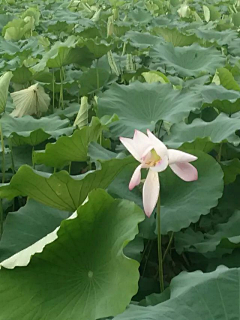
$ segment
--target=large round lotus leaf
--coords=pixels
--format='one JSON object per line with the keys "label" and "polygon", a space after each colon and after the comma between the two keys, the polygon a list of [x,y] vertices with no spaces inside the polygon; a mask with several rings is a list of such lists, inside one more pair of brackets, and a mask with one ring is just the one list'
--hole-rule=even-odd
{"label": "large round lotus leaf", "polygon": [[132,137],[135,129],[146,131],[146,129],[153,129],[159,120],[164,120],[173,123],[178,122],[187,117],[191,111],[198,110],[201,106],[201,98],[196,93],[192,92],[174,90],[170,84],[150,83],[152,84],[146,83],[135,82],[127,86],[114,84],[110,88],[110,89],[103,93],[98,100],[99,112],[100,116],[117,114],[120,120],[112,124],[111,129],[114,136],[118,137],[122,135]]}
{"label": "large round lotus leaf", "polygon": [[51,117],[45,117],[38,119],[33,118],[33,117],[28,115],[21,118],[14,118],[9,115],[5,114],[1,119],[2,126],[2,130],[4,137],[11,137],[13,145],[19,146],[27,144],[33,146],[37,145],[51,137],[57,138],[58,137],[65,134],[70,135],[73,129],[74,128],[69,127],[69,120],[67,119],[61,120],[59,116]]}
{"label": "large round lotus leaf", "polygon": [[167,44],[160,44],[156,46],[150,51],[150,55],[153,59],[154,66],[167,67],[168,72],[177,73],[182,77],[193,76],[198,76],[202,74],[207,73],[214,74],[217,68],[223,66],[225,63],[225,59],[222,55],[220,51],[212,47],[208,48],[204,48],[197,44],[194,44],[188,47],[174,47],[169,43]]}
{"label": "large round lotus leaf", "polygon": [[73,161],[87,161],[88,144],[92,141],[97,141],[98,138],[102,130],[102,126],[100,122],[97,118],[92,118],[91,126],[85,126],[80,130],[76,130],[73,135],[69,137],[65,136],[60,138],[54,143],[48,143],[45,150],[35,151],[33,154],[33,159],[34,163],[39,164],[44,164],[47,166],[53,167],[60,168],[69,164]]}
{"label": "large round lotus leaf", "polygon": [[53,10],[55,10],[54,15],[53,15],[51,20],[43,21],[45,23],[49,26],[55,25],[58,22],[64,22],[69,25],[74,24],[78,24],[83,27],[84,26],[86,27],[95,26],[94,22],[91,20],[83,17],[82,13],[80,10],[75,12],[72,12],[68,6],[68,4],[64,6],[64,11],[62,5],[60,7],[58,3],[56,3],[56,8],[52,7]]}
{"label": "large round lotus leaf", "polygon": [[175,232],[187,227],[193,222],[197,222],[201,215],[205,215],[208,214],[211,208],[216,206],[220,197],[222,196],[224,187],[223,180],[223,173],[220,166],[214,158],[202,152],[193,152],[199,159],[192,164],[198,169],[198,180],[193,182],[186,182],[182,180],[169,169],[161,173],[160,172],[161,194],[162,203],[161,210],[161,217],[162,221],[161,225],[162,231],[165,234],[170,231],[174,231]]}
{"label": "large round lotus leaf", "polygon": [[[139,274],[138,270],[139,264],[134,260],[127,258],[123,253],[123,249],[129,241],[133,240],[138,231],[138,223],[142,221],[144,217],[143,211],[133,203],[125,200],[115,200],[102,190],[96,190],[90,194],[87,203],[79,208],[76,217],[62,222],[60,229],[52,234],[48,235],[48,239],[53,236],[52,241],[44,248],[42,253],[35,254],[28,265],[24,267],[18,267],[12,270],[2,268],[0,272],[0,305],[1,311],[0,320],[31,320],[35,319],[48,320],[93,320],[108,316],[112,316],[123,312],[138,288]],[[15,256],[14,265],[18,264],[18,257]],[[8,268],[12,268],[11,262],[8,261]],[[31,246],[27,250],[31,255]],[[6,266],[6,262],[1,263]]]}
{"label": "large round lotus leaf", "polygon": [[229,90],[233,90],[240,91],[240,87],[238,83],[235,79],[232,73],[226,68],[218,68],[216,72],[215,77],[216,83],[220,84],[224,87]]}
{"label": "large round lotus leaf", "polygon": [[94,93],[96,91],[98,91],[105,86],[108,82],[110,77],[110,73],[108,70],[101,68],[91,68],[81,74],[78,80],[80,87],[79,93],[81,97],[82,96]]}
{"label": "large round lotus leaf", "polygon": [[171,133],[164,141],[169,147],[173,148],[177,148],[183,145],[193,149],[203,150],[207,152],[211,151],[215,144],[227,141],[235,145],[239,145],[240,139],[235,133],[240,128],[239,124],[240,122],[239,118],[230,118],[222,112],[215,120],[211,122],[206,122],[199,119],[195,119],[192,123],[188,125],[184,123],[175,124],[171,129]]}
{"label": "large round lotus leaf", "polygon": [[52,46],[50,50],[45,53],[39,63],[35,65],[32,69],[34,72],[38,72],[43,70],[46,66],[53,68],[61,67],[67,64],[67,62],[68,56],[72,48],[75,48],[76,44],[76,37],[74,36],[69,36],[65,42],[58,41]]}
{"label": "large round lotus leaf", "polygon": [[83,39],[79,40],[79,43],[84,44],[94,56],[97,59],[101,58],[104,55],[114,47],[114,43],[108,43],[107,41],[98,39],[99,38],[93,39],[89,38],[87,39]]}
{"label": "large round lotus leaf", "polygon": [[197,86],[196,89],[200,91],[204,99],[204,102],[210,104],[215,101],[218,101],[229,100],[229,102],[236,102],[236,100],[240,99],[240,92],[233,90],[229,90],[224,87],[220,85],[211,84],[209,85]]}
{"label": "large round lotus leaf", "polygon": [[69,212],[59,210],[39,203],[31,199],[22,207],[17,211],[8,213],[7,217],[4,224],[3,233],[0,244],[0,262],[6,259],[20,251],[30,246],[45,236],[59,226],[62,220],[68,218]]}
{"label": "large round lotus leaf", "polygon": [[153,28],[154,34],[160,35],[164,38],[166,42],[170,42],[175,47],[180,47],[192,45],[194,42],[198,42],[198,38],[195,35],[189,34],[190,35],[182,33],[176,28],[158,27]]}
{"label": "large round lotus leaf", "polygon": [[99,170],[91,171],[86,174],[71,176],[65,171],[61,171],[53,174],[37,171],[26,165],[21,167],[13,177],[8,185],[7,184],[0,186],[0,198],[6,198],[11,199],[19,195],[27,196],[37,201],[61,210],[64,210],[73,212],[79,207],[86,198],[90,191],[96,188],[106,188],[120,172],[125,166],[132,162],[131,156],[123,159],[112,159],[101,163],[101,167]]}
{"label": "large round lotus leaf", "polygon": [[[4,158],[5,164],[5,170],[7,171],[10,169],[12,169],[13,163],[14,161],[14,166],[15,170],[19,169],[21,166],[26,164],[30,166],[32,165],[32,147],[27,145],[25,146],[12,147],[12,154],[9,152],[5,153],[5,160]],[[3,159],[2,160],[0,156],[0,167],[2,167],[2,163]],[[10,140],[9,141],[11,144]]]}
{"label": "large round lotus leaf", "polygon": [[131,45],[132,46],[137,48],[144,49],[150,47],[152,47],[159,43],[163,43],[165,41],[160,37],[158,37],[149,33],[146,33],[134,31],[129,31],[122,37],[125,42],[128,41]]}
{"label": "large round lotus leaf", "polygon": [[224,320],[228,319],[237,320],[240,316],[240,302],[239,297],[240,275],[240,268],[229,269],[225,267],[219,267],[216,271],[209,273],[203,273],[200,271],[189,273],[184,272],[174,278],[170,285],[171,293],[170,299],[155,306],[143,307],[131,305],[123,314],[114,318],[114,320],[188,320],[211,320]]}
{"label": "large round lotus leaf", "polygon": [[240,246],[240,211],[235,211],[232,215],[227,222],[216,225],[216,227],[208,233],[195,232],[190,228],[184,232],[180,232],[176,234],[175,239],[175,247],[179,254],[183,252],[183,251],[187,251],[205,253],[211,251],[215,251],[218,245],[224,248],[232,248]]}
{"label": "large round lotus leaf", "polygon": [[228,29],[228,30],[219,31],[215,29],[212,29],[213,26],[210,22],[209,24],[203,25],[195,29],[190,30],[195,33],[197,37],[204,40],[212,43],[216,42],[220,45],[228,45],[235,44],[237,39],[238,39],[238,35],[236,31]]}
{"label": "large round lotus leaf", "polygon": [[14,69],[13,75],[12,82],[20,84],[24,84],[28,83],[33,80],[33,76],[32,74],[27,67],[23,66],[20,67],[15,70]]}
{"label": "large round lotus leaf", "polygon": [[139,25],[143,24],[144,26],[152,21],[152,17],[150,13],[151,12],[149,12],[143,8],[139,7],[139,8],[130,11],[128,17],[133,20],[134,23]]}
{"label": "large round lotus leaf", "polygon": [[232,43],[229,44],[229,52],[234,55],[239,56],[240,56],[240,46],[239,48],[240,43],[240,39],[238,37],[237,39],[233,39],[235,40],[230,42]]}
{"label": "large round lotus leaf", "polygon": [[229,114],[232,114],[237,112],[240,111],[240,92],[238,91],[232,90],[228,90],[224,87],[220,85],[210,84],[212,85],[206,85],[194,87],[202,94],[204,101],[207,105],[215,108],[222,112]]}
{"label": "large round lotus leaf", "polygon": [[236,178],[240,173],[240,160],[236,158],[230,160],[224,161],[221,162],[223,173],[224,171],[224,181],[225,185],[233,183],[236,179]]}

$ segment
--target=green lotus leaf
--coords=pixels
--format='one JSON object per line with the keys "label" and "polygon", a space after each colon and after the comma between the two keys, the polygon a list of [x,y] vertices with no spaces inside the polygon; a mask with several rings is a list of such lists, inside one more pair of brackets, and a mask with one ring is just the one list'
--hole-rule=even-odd
{"label": "green lotus leaf", "polygon": [[[95,23],[91,20],[87,18],[84,18],[81,11],[78,11],[74,12],[70,10],[69,11],[68,2],[67,5],[65,4],[62,5],[57,7],[52,18],[52,20],[46,22],[49,27],[57,23],[58,22],[64,22],[69,25],[73,24],[78,24],[83,28],[94,27],[95,25]],[[63,9],[64,7],[64,11]]]}
{"label": "green lotus leaf", "polygon": [[209,106],[213,107],[217,109],[221,112],[227,113],[228,114],[232,114],[237,112],[240,111],[240,93],[236,91],[232,90],[228,90],[222,86],[220,85],[210,84],[212,85],[198,86],[194,88],[199,89],[203,97],[203,101]]}
{"label": "green lotus leaf", "polygon": [[190,151],[190,153],[195,154],[199,159],[192,164],[198,169],[198,180],[193,182],[185,182],[178,177],[169,169],[160,174],[162,207],[161,212],[161,217],[162,221],[161,226],[162,231],[165,235],[170,231],[178,231],[190,225],[190,223],[197,222],[201,215],[205,215],[209,213],[210,209],[216,206],[218,202],[218,199],[222,197],[224,185],[223,180],[223,173],[220,166],[214,158],[200,151],[196,152]]}
{"label": "green lotus leaf", "polygon": [[86,174],[74,176],[70,176],[66,171],[61,171],[57,173],[51,174],[34,170],[30,167],[26,165],[22,166],[12,178],[9,184],[7,184],[0,186],[0,198],[6,198],[11,199],[19,195],[27,196],[41,203],[58,209],[72,212],[76,210],[86,198],[90,191],[96,188],[106,188],[121,171],[125,166],[133,161],[131,157],[121,159],[113,159],[102,163],[101,169],[95,171],[91,171]]}
{"label": "green lotus leaf", "polygon": [[[34,255],[27,266],[10,270],[4,268],[0,269],[1,281],[1,300],[0,304],[1,310],[0,320],[7,319],[12,320],[18,318],[24,320],[29,320],[36,316],[40,319],[77,320],[93,320],[104,317],[118,314],[124,311],[132,296],[136,294],[138,287],[139,274],[138,270],[139,264],[134,260],[127,258],[123,253],[123,249],[129,241],[133,240],[138,231],[137,224],[143,220],[144,214],[135,204],[125,200],[115,200],[102,190],[96,190],[90,194],[87,202],[79,208],[77,213],[71,219],[61,222],[61,228],[39,241],[48,243],[41,253]],[[27,249],[25,255],[34,253],[34,246]],[[18,255],[15,259],[15,266],[18,262],[25,264]],[[9,307],[9,301],[14,301],[14,309]],[[11,268],[11,261],[2,264]],[[13,284],[17,282],[18,286]]]}
{"label": "green lotus leaf", "polygon": [[43,70],[47,67],[56,68],[61,67],[67,64],[68,64],[68,55],[69,55],[72,48],[75,48],[77,41],[75,36],[69,36],[65,42],[57,41],[48,52],[45,53],[39,63],[35,65],[32,69],[35,72],[39,72]]}
{"label": "green lotus leaf", "polygon": [[197,252],[204,253],[208,252],[215,251],[218,246],[222,248],[231,248],[240,247],[240,211],[235,211],[232,215],[227,222],[220,224],[216,225],[214,229],[209,233],[202,234],[201,232],[195,232],[189,228],[184,232],[180,232],[175,235],[175,243],[176,249],[180,254],[184,251]]}
{"label": "green lotus leaf", "polygon": [[240,253],[240,249],[238,248],[234,250],[233,249],[232,253],[221,256],[223,257],[219,257],[210,260],[207,269],[209,271],[214,271],[219,265],[223,265],[229,268],[237,268],[239,264]]}
{"label": "green lotus leaf", "polygon": [[237,36],[238,38],[237,33],[235,30],[229,30],[231,29],[219,31],[213,28],[214,26],[212,22],[208,23],[208,24],[200,26],[197,28],[192,28],[191,31],[192,32],[199,38],[205,40],[205,41],[214,43],[215,42],[219,44],[220,45],[224,45],[228,44],[231,48],[231,45],[235,43],[235,41],[238,41]]}
{"label": "green lotus leaf", "polygon": [[76,102],[72,102],[74,103],[69,103],[67,108],[63,109],[56,109],[54,110],[54,114],[51,116],[58,116],[64,119],[65,118],[71,119],[75,117],[73,116],[76,116],[79,110],[79,104]]}
{"label": "green lotus leaf", "polygon": [[148,319],[155,320],[161,319],[176,320],[200,320],[204,319],[223,320],[227,318],[238,319],[240,315],[239,308],[239,301],[238,297],[239,287],[240,270],[237,268],[229,269],[222,266],[215,271],[210,273],[203,273],[200,271],[196,271],[192,273],[183,272],[172,280],[170,287],[170,299],[155,306],[143,307],[131,305],[123,314],[114,318],[114,320],[144,320]]}
{"label": "green lotus leaf", "polygon": [[147,296],[146,297],[146,298],[140,301],[139,304],[141,306],[146,306],[144,307],[150,306],[154,306],[167,300],[170,299],[170,291],[169,286],[168,288],[164,290],[165,291],[159,294],[154,293]]}
{"label": "green lotus leaf", "polygon": [[19,43],[7,40],[1,37],[0,48],[0,54],[2,55],[6,54],[11,56],[16,54],[16,53],[21,51],[21,47]]}
{"label": "green lotus leaf", "polygon": [[119,157],[117,158],[122,158],[117,153],[111,151],[106,149],[99,144],[95,142],[91,142],[88,147],[88,154],[92,161],[96,162],[99,160],[109,160],[117,157],[118,155]]}
{"label": "green lotus leaf", "polygon": [[21,16],[23,19],[27,17],[33,17],[34,19],[34,21],[35,25],[39,25],[39,19],[41,14],[39,10],[37,10],[39,9],[35,7],[31,7],[27,9]]}
{"label": "green lotus leaf", "polygon": [[17,68],[14,72],[13,70],[13,75],[12,82],[20,84],[25,84],[31,81],[32,81],[33,77],[32,73],[30,71],[27,67],[23,66],[19,68]]}
{"label": "green lotus leaf", "polygon": [[[5,150],[6,152],[6,147],[8,147],[8,151],[5,155],[5,160],[4,158],[5,164],[5,169],[6,171],[10,169],[13,171],[17,170],[21,166],[25,164],[26,164],[30,166],[32,165],[32,146],[27,145],[19,146],[12,146],[12,153],[11,155],[11,150],[9,148],[9,144],[11,144],[11,137],[10,139],[9,137],[8,142],[5,146]],[[0,158],[0,167],[2,167],[2,158]],[[14,165],[14,170],[13,167],[13,163]]]}
{"label": "green lotus leaf", "polygon": [[147,72],[143,72],[142,75],[147,83],[152,83],[157,82],[164,83],[168,83],[170,82],[168,78],[162,73],[158,71],[151,71]]}
{"label": "green lotus leaf", "polygon": [[222,167],[224,174],[224,180],[225,184],[229,184],[234,182],[238,174],[239,176],[240,172],[240,160],[235,158],[236,159],[233,159],[221,162]]}
{"label": "green lotus leaf", "polygon": [[174,73],[178,73],[181,77],[197,77],[203,74],[209,73],[214,74],[217,68],[222,67],[225,63],[225,59],[219,51],[213,47],[207,48],[202,47],[198,44],[194,44],[188,47],[174,47],[171,43],[166,44],[159,44],[150,50],[150,55],[153,59],[153,63],[155,66],[155,68],[159,66],[163,68],[163,67],[167,66],[167,71]]}
{"label": "green lotus leaf", "polygon": [[10,21],[14,19],[14,15],[11,15],[10,13],[6,15],[6,13],[1,13],[0,16],[0,29],[2,32],[2,28]]}
{"label": "green lotus leaf", "polygon": [[78,47],[72,48],[66,48],[68,49],[61,47],[63,48],[59,48],[58,54],[48,59],[47,63],[47,67],[52,68],[59,67],[67,65],[74,63],[79,64],[85,66],[90,66],[94,58],[87,48],[82,48]]}
{"label": "green lotus leaf", "polygon": [[229,44],[229,51],[231,54],[239,57],[240,55],[240,47],[239,49],[240,39],[238,38],[236,38],[236,40],[235,38],[233,42],[232,40]]}
{"label": "green lotus leaf", "polygon": [[122,135],[132,137],[135,129],[143,131],[154,128],[156,123],[160,120],[164,120],[168,122],[175,123],[180,121],[188,116],[190,112],[199,109],[201,106],[201,98],[195,93],[184,90],[174,90],[170,84],[146,83],[135,82],[127,86],[123,85],[112,84],[109,90],[100,95],[98,102],[99,114],[100,116],[117,114],[120,120],[112,124],[111,129],[114,136],[118,137]]}
{"label": "green lotus leaf", "polygon": [[69,120],[67,119],[61,120],[58,116],[52,117],[45,117],[40,119],[36,119],[30,116],[25,116],[21,118],[14,118],[9,115],[5,114],[1,119],[3,136],[7,137],[11,137],[13,145],[18,146],[27,144],[33,146],[34,146],[46,140],[51,137],[56,138],[64,134],[71,134],[72,130],[69,126]]}
{"label": "green lotus leaf", "polygon": [[69,164],[73,161],[77,161],[81,162],[83,161],[87,161],[88,157],[87,155],[88,149],[88,144],[92,141],[97,141],[102,130],[102,126],[100,122],[97,118],[93,118],[92,122],[89,127],[86,126],[81,129],[74,132],[72,136],[68,137],[67,136],[59,138],[56,143],[47,143],[45,151],[35,151],[33,155],[33,159],[34,163],[39,164],[44,164],[47,166],[60,168]]}
{"label": "green lotus leaf", "polygon": [[[98,91],[105,86],[108,82],[110,78],[110,74],[108,70],[100,68],[89,68],[89,69],[81,74],[78,80],[80,87],[79,93],[81,96],[91,94],[97,91]],[[113,80],[115,80],[114,77]]]}
{"label": "green lotus leaf", "polygon": [[232,183],[225,186],[223,195],[219,202],[217,209],[223,214],[225,215],[226,213],[230,216],[235,210],[240,210],[240,197],[238,197],[238,190],[240,186],[240,177],[238,176],[237,176],[235,181]]}
{"label": "green lotus leaf", "polygon": [[145,33],[134,31],[129,31],[121,38],[126,42],[128,41],[131,45],[132,46],[138,48],[143,49],[157,45],[159,42],[162,43],[165,41],[160,37],[155,36],[149,33]]}
{"label": "green lotus leaf", "polygon": [[238,11],[237,13],[233,13],[232,15],[232,19],[234,26],[239,27],[240,25],[240,14]]}
{"label": "green lotus leaf", "polygon": [[12,72],[8,71],[10,72],[7,72],[0,77],[0,113],[4,112],[7,100],[9,84],[12,77]]}
{"label": "green lotus leaf", "polygon": [[63,219],[68,219],[69,213],[65,211],[58,210],[39,203],[31,199],[29,199],[25,206],[20,208],[18,211],[9,213],[8,214],[4,224],[4,231],[1,239],[0,246],[0,262],[6,259],[20,251],[30,246],[51,232],[55,230],[60,224]]}
{"label": "green lotus leaf", "polygon": [[108,187],[108,191],[113,197],[118,198],[126,199],[132,201],[141,207],[143,207],[142,204],[142,198],[141,187],[136,187],[132,190],[130,192],[129,187],[129,182],[136,167],[136,162],[135,162],[128,164],[120,173]]}
{"label": "green lotus leaf", "polygon": [[99,38],[93,39],[89,38],[87,39],[80,39],[78,43],[82,45],[82,44],[85,45],[94,56],[97,59],[101,58],[104,55],[109,51],[113,49],[114,45],[114,43],[108,43],[107,41],[98,39]]}
{"label": "green lotus leaf", "polygon": [[240,139],[235,133],[240,127],[238,118],[230,118],[222,112],[216,119],[210,122],[206,122],[200,119],[195,119],[192,123],[188,125],[182,122],[178,124],[173,125],[171,129],[171,134],[163,141],[172,148],[177,148],[181,146],[185,148],[189,148],[201,150],[208,152],[212,150],[216,144],[223,142],[228,142],[234,145],[239,145]]}
{"label": "green lotus leaf", "polygon": [[221,14],[217,9],[217,8],[212,5],[203,5],[204,17],[207,22],[212,21],[217,20],[221,18]]}
{"label": "green lotus leaf", "polygon": [[68,34],[71,34],[73,32],[74,24],[69,24],[65,21],[50,21],[51,24],[48,24],[48,32],[54,34],[56,34],[58,32],[64,32]]}
{"label": "green lotus leaf", "polygon": [[26,22],[22,19],[15,19],[7,23],[7,25],[3,28],[2,33],[3,35],[6,40],[11,40],[16,41],[22,39],[26,34],[28,32],[32,29],[32,25],[31,21],[26,21]]}
{"label": "green lotus leaf", "polygon": [[240,87],[236,80],[234,78],[232,74],[228,69],[224,68],[218,68],[216,72],[216,76],[214,77],[218,83],[216,84],[220,84],[224,87],[229,90],[233,90],[240,91]]}
{"label": "green lotus leaf", "polygon": [[[26,66],[27,59],[32,58],[37,59],[37,57],[42,55],[45,49],[44,50],[45,47],[43,41],[39,41],[42,39],[40,38],[33,37],[24,41],[21,40],[17,42],[18,48],[19,48],[15,53],[14,55],[19,58],[21,59],[21,65],[22,67],[22,63]],[[14,43],[16,46],[16,42],[11,42],[12,45]],[[9,60],[12,57],[7,56]]]}
{"label": "green lotus leaf", "polygon": [[142,7],[139,7],[135,9],[130,11],[129,16],[129,18],[133,20],[133,22],[139,24],[143,24],[144,26],[149,23],[150,23],[152,19],[152,15]]}
{"label": "green lotus leaf", "polygon": [[171,42],[174,47],[178,47],[189,46],[199,41],[197,37],[195,35],[189,34],[185,34],[181,32],[178,29],[174,28],[169,28],[157,27],[153,28],[154,35],[159,35],[163,37],[166,42]]}

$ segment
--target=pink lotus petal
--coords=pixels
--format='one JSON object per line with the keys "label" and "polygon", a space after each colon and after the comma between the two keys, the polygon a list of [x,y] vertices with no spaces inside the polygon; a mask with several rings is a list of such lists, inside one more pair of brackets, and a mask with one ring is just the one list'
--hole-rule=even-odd
{"label": "pink lotus petal", "polygon": [[169,157],[165,156],[153,167],[151,167],[151,170],[158,172],[162,172],[162,171],[166,170],[166,169],[168,166],[168,158]]}
{"label": "pink lotus petal", "polygon": [[133,156],[136,160],[140,161],[140,155],[137,149],[136,150],[136,145],[133,140],[133,139],[126,138],[120,137],[120,140],[121,142],[126,148]]}
{"label": "pink lotus petal", "polygon": [[152,145],[151,141],[148,136],[141,132],[137,130],[136,129],[134,135],[133,140],[135,144],[135,148],[136,148],[141,159],[143,157],[143,153],[145,156],[148,151],[145,150],[149,150],[149,151],[154,147],[150,146]]}
{"label": "pink lotus petal", "polygon": [[197,160],[197,157],[192,155],[188,153],[183,152],[178,150],[170,149],[168,149],[169,164],[172,164],[180,162],[182,163],[185,162],[191,162]]}
{"label": "pink lotus petal", "polygon": [[186,162],[184,163],[179,163],[171,164],[170,166],[174,173],[179,176],[182,180],[187,181],[194,181],[198,179],[198,172],[196,168],[192,165],[190,163],[186,163]]}
{"label": "pink lotus petal", "polygon": [[147,131],[148,136],[151,141],[154,148],[158,155],[162,158],[166,155],[167,155],[167,148],[163,142],[153,135],[149,129]]}
{"label": "pink lotus petal", "polygon": [[130,181],[129,185],[129,189],[132,190],[135,186],[139,185],[139,184],[141,180],[141,173],[142,165],[139,165],[135,170]]}
{"label": "pink lotus petal", "polygon": [[150,151],[155,148],[151,145],[150,146],[146,148],[142,154],[141,159],[141,160],[145,162],[149,160],[151,157],[151,153]]}
{"label": "pink lotus petal", "polygon": [[158,173],[150,169],[149,171],[143,187],[143,205],[145,213],[148,217],[150,217],[156,205],[158,199],[160,187]]}

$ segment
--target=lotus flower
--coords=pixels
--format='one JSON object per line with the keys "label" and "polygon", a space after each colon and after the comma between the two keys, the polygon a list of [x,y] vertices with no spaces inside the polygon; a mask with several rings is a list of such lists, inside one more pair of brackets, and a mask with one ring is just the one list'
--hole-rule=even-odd
{"label": "lotus flower", "polygon": [[133,139],[119,137],[122,143],[140,164],[135,170],[129,184],[129,189],[131,190],[136,186],[140,184],[141,178],[141,169],[145,168],[149,170],[143,186],[143,205],[145,213],[148,217],[150,217],[156,205],[159,196],[160,186],[158,172],[162,172],[169,166],[175,174],[185,181],[193,181],[198,179],[198,173],[196,168],[188,162],[196,161],[197,157],[187,153],[178,150],[168,149],[167,148],[162,141],[161,141],[150,132],[150,130],[147,130],[147,135],[135,129],[135,133]]}

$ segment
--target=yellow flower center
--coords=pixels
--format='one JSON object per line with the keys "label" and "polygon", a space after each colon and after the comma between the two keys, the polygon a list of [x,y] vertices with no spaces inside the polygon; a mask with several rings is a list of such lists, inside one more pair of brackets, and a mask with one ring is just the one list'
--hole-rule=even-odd
{"label": "yellow flower center", "polygon": [[152,149],[151,152],[150,158],[146,160],[148,161],[144,162],[149,166],[151,167],[156,165],[161,159],[161,157],[156,153],[155,149]]}

